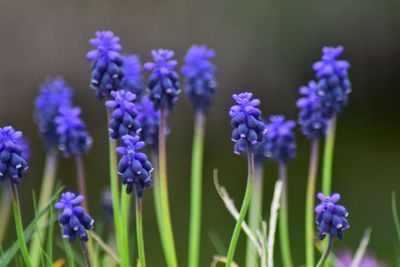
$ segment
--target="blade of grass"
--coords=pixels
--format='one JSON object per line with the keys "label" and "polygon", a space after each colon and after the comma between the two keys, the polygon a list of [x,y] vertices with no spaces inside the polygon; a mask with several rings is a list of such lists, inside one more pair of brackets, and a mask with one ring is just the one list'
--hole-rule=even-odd
{"label": "blade of grass", "polygon": [[396,194],[394,190],[392,193],[392,210],[393,218],[395,226],[398,239],[400,245],[400,223],[398,214],[397,210],[396,199]]}
{"label": "blade of grass", "polygon": [[370,240],[371,230],[370,228],[367,228],[364,233],[364,235],[356,252],[350,267],[359,267],[362,260],[363,259],[367,248]]}
{"label": "blade of grass", "polygon": [[53,247],[54,229],[54,220],[55,222],[54,210],[52,209],[50,209],[49,225],[48,232],[47,237],[48,235],[47,246],[47,253],[49,257],[51,262],[53,262]]}
{"label": "blade of grass", "polygon": [[[63,187],[60,187],[62,188],[58,189],[45,206],[46,207],[37,214],[32,222],[26,228],[24,232],[25,238],[27,242],[31,239],[36,229],[36,224],[39,219],[47,212],[50,206],[53,202],[59,195],[60,193],[63,189]],[[20,248],[19,247],[18,241],[17,241],[13,243],[13,244],[10,248],[6,250],[0,259],[0,266],[8,266],[8,265],[12,260],[13,259]]]}
{"label": "blade of grass", "polygon": [[275,238],[276,228],[278,216],[278,211],[280,206],[280,202],[282,190],[282,182],[279,180],[277,180],[274,191],[273,200],[271,204],[270,213],[269,229],[268,238],[267,248],[268,254],[268,267],[273,267],[273,259]]}

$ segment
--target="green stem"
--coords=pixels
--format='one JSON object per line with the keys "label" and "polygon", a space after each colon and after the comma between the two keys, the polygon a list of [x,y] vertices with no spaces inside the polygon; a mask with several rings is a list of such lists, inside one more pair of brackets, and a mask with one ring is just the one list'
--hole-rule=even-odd
{"label": "green stem", "polygon": [[88,211],[89,211],[88,198],[86,187],[86,180],[84,166],[81,154],[77,154],[76,156],[75,154],[75,161],[76,169],[77,181],[79,193],[81,195],[85,198],[85,201],[83,203],[84,208]]}
{"label": "green stem", "polygon": [[231,267],[237,244],[241,229],[242,222],[244,221],[251,199],[254,176],[254,155],[252,152],[248,152],[247,156],[248,160],[248,176],[245,194],[240,211],[238,221],[237,219],[235,227],[231,238],[230,245],[228,251],[227,258],[226,267]]}
{"label": "green stem", "polygon": [[[119,182],[117,175],[117,168],[116,145],[116,140],[109,138],[109,156],[110,170],[109,168],[110,174],[110,184],[112,197],[114,220],[115,229],[117,242],[117,247],[121,260],[121,266],[125,267],[129,267],[129,263],[128,248],[124,243],[124,239],[126,234],[123,227],[120,206],[119,186],[118,182]],[[111,113],[112,112],[108,111],[108,121],[110,121]]]}
{"label": "green stem", "polygon": [[332,173],[333,157],[335,137],[336,125],[337,121],[337,117],[338,116],[334,115],[329,122],[329,126],[327,134],[325,141],[324,156],[323,161],[323,165],[322,188],[322,192],[326,195],[330,195],[331,193]]}
{"label": "green stem", "polygon": [[82,239],[80,239],[80,243],[83,255],[84,255],[84,257],[87,267],[92,267],[91,261],[90,258],[86,244]]}
{"label": "green stem", "polygon": [[201,228],[201,215],[202,185],[203,151],[204,142],[205,120],[204,113],[198,111],[195,115],[195,121],[193,141],[192,154],[191,177],[191,197],[190,220],[189,250],[188,267],[199,267],[200,242],[201,238],[200,234]]}
{"label": "green stem", "polygon": [[323,267],[325,263],[328,258],[333,247],[334,241],[334,237],[330,236],[329,237],[329,242],[327,247],[324,253],[319,261],[316,266],[317,267]]}
{"label": "green stem", "polygon": [[[37,210],[40,211],[44,209],[49,201],[53,193],[54,189],[58,164],[58,154],[56,149],[51,149],[53,150],[48,151],[46,158],[43,177],[41,187],[38,205]],[[33,266],[37,267],[40,263],[41,251],[41,245],[44,242],[46,233],[45,228],[48,223],[48,211],[46,211],[44,215],[37,221],[37,234],[33,238],[30,245],[30,253]]]}
{"label": "green stem", "polygon": [[10,181],[12,200],[14,215],[15,222],[17,235],[20,246],[21,253],[23,257],[25,264],[27,267],[31,267],[33,266],[31,260],[26,244],[23,227],[22,223],[22,219],[19,200],[17,187]]}
{"label": "green stem", "polygon": [[[256,162],[255,167],[255,173],[253,187],[253,192],[249,208],[249,227],[252,233],[256,234],[259,229],[260,231],[260,224],[262,219],[263,187],[263,164],[259,162]],[[257,250],[254,245],[250,238],[247,239],[246,256],[246,266],[250,267],[257,266]]]}
{"label": "green stem", "polygon": [[139,257],[140,267],[146,267],[145,254],[144,244],[143,231],[142,212],[142,200],[140,197],[136,196],[136,223],[137,239],[138,251]]}
{"label": "green stem", "polygon": [[169,267],[174,267],[178,266],[175,248],[174,238],[173,233],[171,220],[169,203],[168,186],[167,172],[166,157],[166,139],[165,135],[166,123],[166,111],[163,109],[160,110],[159,137],[159,180],[160,205],[162,217],[163,222],[162,229],[165,233],[165,242],[168,243],[168,252],[165,256]]}
{"label": "green stem", "polygon": [[309,170],[306,199],[306,208],[305,231],[305,235],[306,257],[306,267],[314,267],[315,258],[314,257],[314,202],[315,196],[316,180],[318,164],[319,143],[319,139],[314,139],[311,144],[311,152]]}
{"label": "green stem", "polygon": [[289,230],[288,213],[289,215],[288,208],[288,202],[287,197],[288,199],[287,180],[287,167],[285,163],[279,163],[279,178],[282,182],[281,208],[279,219],[280,242],[283,265],[286,267],[290,267],[294,266],[292,259],[290,245]]}
{"label": "green stem", "polygon": [[[130,215],[131,199],[130,195],[126,193],[125,188],[121,188],[121,211],[122,221],[121,223],[124,230],[123,231],[127,233],[129,233],[130,227],[130,219],[129,221]],[[124,241],[123,241],[126,246],[129,246],[129,234],[124,234]]]}
{"label": "green stem", "polygon": [[9,219],[11,207],[11,198],[10,194],[9,189],[6,185],[2,190],[1,202],[0,207],[0,218],[3,218],[0,222],[0,247],[3,247],[3,241],[7,227]]}
{"label": "green stem", "polygon": [[161,208],[160,191],[160,183],[158,173],[159,175],[158,153],[157,151],[152,151],[152,162],[154,169],[152,176],[153,178],[153,192],[156,215],[161,242],[164,253],[166,256],[169,252],[169,245],[167,241],[166,240],[165,233],[163,229],[163,220]]}

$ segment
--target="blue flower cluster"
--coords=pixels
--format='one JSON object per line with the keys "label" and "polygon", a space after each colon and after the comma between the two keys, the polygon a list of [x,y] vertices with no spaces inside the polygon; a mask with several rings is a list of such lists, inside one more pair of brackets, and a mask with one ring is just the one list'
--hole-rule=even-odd
{"label": "blue flower cluster", "polygon": [[300,110],[298,116],[298,120],[301,126],[301,129],[304,135],[305,135],[310,139],[314,139],[319,138],[325,136],[327,130],[327,126],[328,122],[326,114],[322,101],[322,97],[317,94],[316,85],[317,85],[314,81],[310,81],[308,86],[303,86],[298,90],[302,96],[297,102],[297,106]]}
{"label": "blue flower cluster", "polygon": [[145,96],[136,105],[138,112],[137,120],[141,126],[142,130],[140,131],[140,135],[143,140],[147,146],[149,146],[152,151],[158,151],[158,138],[159,130],[160,110],[156,111],[153,102],[148,98],[150,97]]}
{"label": "blue flower cluster", "polygon": [[127,186],[126,191],[129,195],[132,191],[133,185],[135,185],[136,189],[136,193],[138,197],[142,197],[143,191],[146,188],[152,185],[151,173],[153,172],[153,168],[150,162],[145,154],[137,151],[144,147],[144,142],[140,141],[139,136],[134,136],[126,135],[122,137],[122,141],[124,145],[117,148],[116,150],[119,155],[123,155],[118,164],[118,172],[121,176],[122,180],[122,184]]}
{"label": "blue flower cluster", "polygon": [[0,129],[0,181],[4,182],[8,177],[12,183],[17,184],[21,182],[23,174],[27,171],[28,167],[27,161],[24,157],[24,149],[20,144],[23,134],[19,131],[15,131],[13,127],[9,126]]}
{"label": "blue flower cluster", "polygon": [[124,72],[125,75],[123,81],[122,79],[122,84],[121,89],[129,91],[136,95],[136,101],[140,98],[144,91],[143,79],[142,74],[142,70],[141,63],[138,56],[134,55],[124,55],[123,57],[122,55]]}
{"label": "blue flower cluster", "polygon": [[89,43],[95,48],[87,54],[87,60],[92,61],[91,74],[91,88],[96,91],[96,95],[98,99],[110,96],[111,91],[115,91],[121,89],[121,84],[124,77],[123,61],[120,54],[122,48],[120,44],[120,39],[110,31],[98,31],[96,34],[96,38],[91,39]]}
{"label": "blue flower cluster", "polygon": [[62,211],[58,218],[58,222],[59,222],[62,228],[62,237],[72,242],[78,237],[83,241],[87,242],[89,238],[87,230],[92,230],[94,227],[94,221],[91,217],[86,211],[83,207],[79,206],[82,201],[84,201],[84,197],[80,195],[76,195],[71,192],[62,193],[60,200],[56,203],[54,207],[58,210]]}
{"label": "blue flower cluster", "polygon": [[203,112],[207,110],[211,104],[212,98],[215,93],[217,88],[216,76],[216,68],[211,61],[215,57],[215,52],[204,45],[193,45],[186,54],[185,59],[185,65],[183,66],[181,71],[184,77],[184,82],[186,94],[193,103],[195,110]]}
{"label": "blue flower cluster", "polygon": [[111,116],[109,125],[110,137],[114,139],[120,138],[125,135],[130,135],[134,136],[138,134],[141,130],[141,126],[136,118],[138,114],[134,102],[137,96],[129,91],[121,90],[111,92],[112,100],[106,101],[106,107],[113,110]]}
{"label": "blue flower cluster", "polygon": [[86,129],[86,125],[79,117],[81,112],[80,108],[76,107],[63,107],[59,109],[60,114],[54,120],[56,127],[57,132],[59,136],[59,142],[58,147],[61,152],[67,157],[83,153],[90,149],[92,143],[92,139],[88,133]]}
{"label": "blue flower cluster", "polygon": [[180,92],[179,77],[177,73],[174,70],[178,63],[177,61],[172,59],[174,56],[174,52],[169,50],[160,49],[158,50],[153,50],[151,53],[153,57],[154,62],[149,62],[144,65],[144,69],[148,71],[152,71],[148,83],[148,87],[150,91],[150,98],[153,102],[156,110],[163,108],[172,109],[174,105],[178,98]]}
{"label": "blue flower cluster", "polygon": [[66,83],[62,77],[57,77],[53,79],[49,78],[41,86],[40,93],[35,102],[35,119],[39,127],[39,131],[42,136],[46,149],[52,149],[58,147],[59,137],[57,133],[54,119],[59,115],[60,108],[65,107],[70,107],[72,104],[72,91],[70,87],[68,87]]}
{"label": "blue flower cluster", "polygon": [[289,120],[285,120],[285,117],[281,115],[282,116],[270,116],[270,122],[266,124],[266,128],[264,145],[265,153],[267,157],[272,158],[276,161],[280,163],[286,163],[290,160],[296,156],[296,142],[295,138],[294,129],[296,125],[295,121]]}
{"label": "blue flower cluster", "polygon": [[248,151],[255,152],[259,144],[264,141],[265,125],[261,118],[261,111],[257,107],[260,103],[260,99],[252,99],[253,95],[252,93],[244,92],[246,93],[234,94],[232,98],[236,101],[237,105],[232,106],[229,112],[231,119],[231,124],[233,128],[232,136],[231,140],[235,142],[234,148],[234,152],[238,155]]}
{"label": "blue flower cluster", "polygon": [[348,96],[351,91],[351,84],[348,75],[348,70],[350,66],[349,62],[342,60],[336,60],[342,54],[343,50],[342,45],[337,47],[325,47],[322,49],[323,53],[321,61],[316,62],[313,66],[313,68],[316,72],[316,76],[318,80],[316,88],[318,95],[322,97],[323,108],[329,119],[335,114],[339,113],[348,102]]}
{"label": "blue flower cluster", "polygon": [[350,226],[346,218],[349,215],[345,207],[337,204],[340,199],[340,195],[336,193],[330,196],[326,197],[321,192],[317,196],[321,202],[315,209],[317,226],[319,233],[319,239],[322,240],[327,234],[332,238],[339,237],[337,238],[342,239],[343,235],[343,231],[349,228]]}

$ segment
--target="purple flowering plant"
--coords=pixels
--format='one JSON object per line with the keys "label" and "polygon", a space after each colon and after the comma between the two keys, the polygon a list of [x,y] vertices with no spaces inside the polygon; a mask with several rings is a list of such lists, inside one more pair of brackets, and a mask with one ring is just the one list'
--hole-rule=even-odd
{"label": "purple flowering plant", "polygon": [[[93,48],[85,57],[91,62],[89,83],[99,100],[104,100],[107,115],[109,171],[109,188],[103,196],[104,217],[95,216],[97,225],[107,224],[107,236],[96,227],[89,213],[97,216],[95,206],[99,204],[86,184],[95,182],[98,177],[86,177],[83,155],[88,153],[94,141],[87,130],[94,127],[91,121],[85,122],[81,116],[81,108],[73,106],[72,89],[61,76],[47,79],[41,86],[39,95],[35,101],[34,118],[45,146],[46,157],[37,208],[32,224],[24,229],[19,202],[18,189],[24,186],[30,156],[29,141],[11,126],[0,128],[0,181],[11,189],[10,202],[13,206],[18,244],[10,248],[2,247],[4,252],[0,258],[0,266],[8,266],[19,251],[26,266],[39,267],[45,259],[55,266],[61,266],[53,257],[52,247],[59,236],[72,243],[78,238],[86,266],[105,266],[112,260],[112,266],[146,266],[146,251],[152,256],[153,250],[145,247],[144,226],[154,230],[143,221],[143,213],[154,213],[165,263],[169,267],[183,266],[181,253],[175,243],[173,213],[176,203],[170,202],[169,195],[174,193],[175,177],[169,182],[167,176],[167,118],[172,115],[182,89],[193,107],[193,142],[191,162],[190,193],[190,201],[187,266],[198,267],[203,265],[202,229],[203,197],[202,185],[211,181],[202,178],[209,170],[203,165],[206,121],[212,110],[215,94],[220,91],[214,59],[217,52],[205,45],[192,45],[184,56],[180,67],[175,51],[162,49],[151,50],[152,61],[142,65],[137,54],[123,54],[120,38],[111,31],[98,31],[88,44]],[[220,186],[215,173],[214,180],[218,193],[236,222],[225,254],[215,257],[215,262],[222,262],[227,267],[237,266],[235,262],[245,262],[244,266],[272,266],[276,262],[282,262],[282,266],[291,267],[302,265],[307,267],[336,266],[385,266],[369,254],[365,254],[366,244],[356,255],[335,253],[336,257],[331,257],[335,241],[345,238],[350,227],[347,209],[339,203],[340,194],[331,192],[333,151],[337,117],[348,103],[351,86],[349,75],[350,62],[338,58],[344,53],[343,46],[323,48],[321,59],[314,64],[315,79],[299,89],[299,98],[296,103],[298,110],[297,121],[282,115],[262,116],[263,105],[252,91],[233,94],[233,102],[226,115],[226,126],[229,117],[232,130],[230,138],[233,143],[233,153],[247,159],[247,176],[243,199],[234,203],[224,187]],[[305,197],[305,263],[292,252],[290,224],[296,221],[289,211],[291,176],[301,175],[288,175],[290,166],[299,153],[297,145],[298,133],[303,134],[310,143],[310,158]],[[274,169],[278,170],[268,218],[264,191],[264,170]],[[74,161],[75,182],[58,179],[59,154]],[[68,264],[83,263],[80,256],[64,241]],[[245,260],[235,257],[241,234],[246,235]],[[280,261],[274,260],[275,232],[279,235]],[[62,187],[63,192],[55,190],[57,183],[77,188],[78,195]],[[154,208],[149,206],[143,211],[143,203],[148,201],[148,191],[153,195]],[[53,224],[56,220],[60,225],[62,234],[53,236]],[[321,141],[325,141],[322,166],[318,163]],[[4,234],[3,220],[0,220],[0,241]],[[397,230],[400,238],[400,224],[394,211]],[[131,227],[132,210],[134,214],[135,235]],[[53,208],[59,211],[57,221],[53,216]],[[137,246],[130,243],[133,235]],[[317,173],[322,168],[321,179]],[[321,257],[317,263],[317,251]],[[315,206],[316,196],[320,202]],[[147,71],[147,78],[141,73]],[[96,149],[104,148],[100,144]]]}

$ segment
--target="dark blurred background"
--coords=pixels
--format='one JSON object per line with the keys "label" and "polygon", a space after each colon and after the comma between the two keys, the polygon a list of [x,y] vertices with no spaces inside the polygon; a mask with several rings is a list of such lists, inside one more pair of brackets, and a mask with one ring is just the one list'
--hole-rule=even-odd
{"label": "dark blurred background", "polygon": [[[262,101],[262,111],[266,117],[272,114],[283,114],[292,119],[296,118],[295,102],[298,97],[298,87],[315,78],[311,65],[321,57],[321,48],[326,45],[342,45],[346,48],[343,57],[351,62],[350,76],[353,90],[349,105],[339,119],[334,161],[333,189],[341,193],[343,202],[348,207],[352,228],[346,232],[346,238],[335,247],[356,249],[366,227],[373,227],[370,249],[390,264],[395,262],[395,250],[397,242],[391,214],[390,198],[391,192],[400,188],[399,66],[400,62],[400,2],[395,0],[338,0],[334,1],[318,0],[293,1],[283,0],[213,0],[193,1],[175,0],[121,1],[77,1],[36,1],[2,0],[0,4],[0,126],[11,124],[22,130],[30,141],[33,156],[29,173],[20,187],[25,225],[33,218],[31,190],[39,191],[45,153],[33,119],[33,102],[46,76],[63,75],[74,91],[74,102],[83,108],[83,116],[94,139],[94,146],[85,158],[88,179],[91,211],[99,223],[98,232],[102,230],[101,192],[108,183],[108,159],[106,123],[104,104],[98,101],[89,87],[89,64],[84,56],[89,49],[88,41],[97,30],[109,29],[121,37],[124,52],[139,54],[143,63],[150,60],[149,50],[156,48],[174,49],[180,62],[191,44],[206,44],[216,50],[220,90],[208,115],[204,171],[204,190],[201,257],[201,266],[208,266],[214,254],[227,247],[235,223],[218,196],[212,182],[212,168],[219,168],[220,180],[239,205],[244,192],[246,168],[244,159],[233,155],[229,121],[227,113],[232,102],[231,93],[250,90]],[[193,118],[192,107],[182,94],[175,111],[170,116],[171,133],[168,139],[168,159],[171,205],[179,259],[182,267],[186,265],[189,206],[190,164]],[[298,137],[298,156],[289,166],[290,227],[295,261],[300,266],[304,261],[304,210],[305,190],[310,144],[299,132]],[[152,193],[149,189],[144,198],[145,239],[149,266],[165,266],[154,213]],[[59,178],[70,190],[76,190],[74,165],[72,159],[62,159]],[[276,166],[268,163],[266,171],[264,218],[268,214],[273,185],[277,175]],[[245,239],[241,237],[236,258],[239,263],[243,263]],[[15,231],[10,227],[7,244],[16,239]],[[275,258],[280,261],[278,244]]]}

